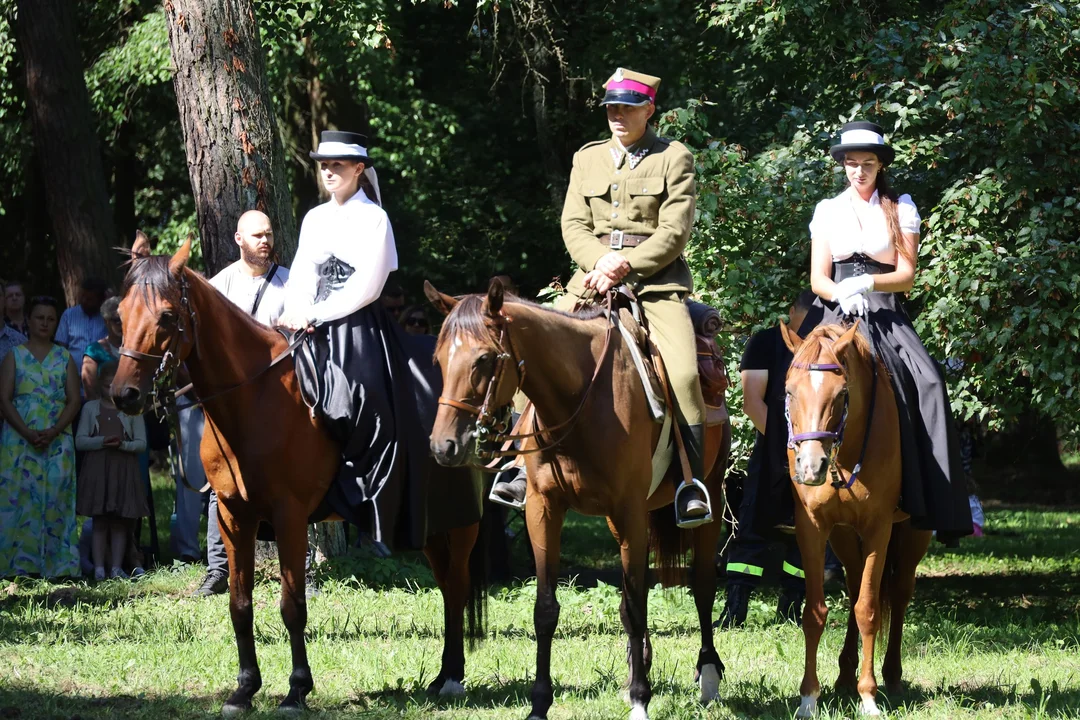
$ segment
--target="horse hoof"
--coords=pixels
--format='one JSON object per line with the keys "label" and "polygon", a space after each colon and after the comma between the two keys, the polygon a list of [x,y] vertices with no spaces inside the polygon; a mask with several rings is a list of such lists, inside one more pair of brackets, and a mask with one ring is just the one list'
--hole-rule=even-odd
{"label": "horse hoof", "polygon": [[719,687],[721,677],[719,672],[714,664],[709,663],[702,666],[699,674],[698,681],[700,689],[700,701],[702,705],[706,705],[720,698]]}
{"label": "horse hoof", "polygon": [[635,705],[631,710],[629,720],[648,720],[648,714],[646,708],[641,705]]}
{"label": "horse hoof", "polygon": [[804,720],[815,717],[817,713],[817,695],[803,695],[800,700],[800,706],[795,717]]}
{"label": "horse hoof", "polygon": [[862,702],[860,708],[860,716],[865,717],[882,717],[882,714],[875,701],[875,700],[867,698],[862,698]]}
{"label": "horse hoof", "polygon": [[456,698],[465,696],[466,692],[465,686],[462,683],[452,679],[447,679],[438,691],[438,695],[441,697],[447,697]]}
{"label": "horse hoof", "polygon": [[226,703],[222,708],[221,713],[223,717],[237,717],[251,710],[251,704],[244,705],[232,703]]}
{"label": "horse hoof", "polygon": [[300,714],[306,710],[305,706],[294,704],[288,704],[282,703],[277,710],[277,714],[280,716],[285,716],[292,717]]}

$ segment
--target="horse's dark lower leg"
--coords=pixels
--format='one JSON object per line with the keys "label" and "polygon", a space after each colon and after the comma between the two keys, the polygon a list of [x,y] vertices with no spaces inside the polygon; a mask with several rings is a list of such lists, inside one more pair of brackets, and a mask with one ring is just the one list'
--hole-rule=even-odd
{"label": "horse's dark lower leg", "polygon": [[229,509],[224,502],[220,502],[218,515],[222,538],[227,552],[230,569],[230,614],[237,645],[240,669],[237,680],[237,688],[223,706],[222,712],[227,715],[245,711],[251,708],[251,700],[261,687],[262,681],[257,661],[253,628],[254,612],[252,602],[254,579],[254,549],[257,520],[253,518],[238,519]]}
{"label": "horse's dark lower leg", "polygon": [[622,517],[611,519],[620,543],[623,576],[622,599],[620,614],[629,642],[629,680],[628,689],[632,720],[643,720],[648,717],[647,708],[652,696],[645,656],[647,621],[647,591],[645,587],[645,571],[647,548],[647,514],[644,508],[626,508]]}
{"label": "horse's dark lower leg", "polygon": [[716,568],[714,556],[721,528],[718,521],[700,527],[694,530],[694,553],[692,589],[699,622],[701,637],[701,644],[695,670],[695,677],[700,687],[700,700],[704,705],[719,698],[719,683],[723,676],[725,668],[715,648],[712,621],[713,610],[716,592]]}
{"label": "horse's dark lower leg", "polygon": [[561,532],[566,509],[552,506],[545,497],[530,492],[526,505],[527,520],[530,532],[530,539],[536,560],[537,578],[537,596],[534,608],[534,623],[537,642],[537,656],[536,677],[531,693],[532,707],[529,720],[539,720],[545,718],[553,702],[553,684],[551,674],[551,650],[553,638],[558,624],[560,609],[556,596],[556,590],[561,544]]}
{"label": "horse's dark lower leg", "polygon": [[429,539],[425,551],[443,599],[444,619],[444,645],[439,675],[427,688],[427,692],[447,695],[459,695],[464,693],[465,658],[464,649],[464,611],[470,588],[469,558],[476,541],[479,529],[478,524],[459,528]]}
{"label": "horse's dark lower leg", "polygon": [[277,539],[281,576],[281,615],[289,634],[293,668],[289,679],[290,691],[279,707],[288,710],[303,710],[306,706],[306,697],[313,688],[313,680],[308,662],[304,635],[307,621],[307,611],[305,591],[305,563],[308,547],[306,517],[301,516],[277,518],[274,524]]}
{"label": "horse's dark lower leg", "polygon": [[855,693],[857,689],[857,678],[859,658],[859,631],[855,613],[855,604],[858,600],[862,574],[863,561],[860,541],[856,532],[848,526],[835,526],[829,540],[835,553],[845,567],[845,578],[849,602],[848,620],[844,643],[839,658],[839,672],[835,687],[839,690]]}

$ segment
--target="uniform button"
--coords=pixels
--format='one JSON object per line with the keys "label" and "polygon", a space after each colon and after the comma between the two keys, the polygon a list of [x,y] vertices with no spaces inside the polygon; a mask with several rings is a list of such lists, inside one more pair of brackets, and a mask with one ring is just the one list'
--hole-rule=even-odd
{"label": "uniform button", "polygon": [[614,207],[618,207],[619,205],[619,201],[614,201],[613,204]]}
{"label": "uniform button", "polygon": [[612,213],[611,217],[613,218],[617,218],[618,216],[618,214],[616,213]]}
{"label": "uniform button", "polygon": [[617,191],[619,186],[617,185],[619,184],[612,184],[612,190]]}

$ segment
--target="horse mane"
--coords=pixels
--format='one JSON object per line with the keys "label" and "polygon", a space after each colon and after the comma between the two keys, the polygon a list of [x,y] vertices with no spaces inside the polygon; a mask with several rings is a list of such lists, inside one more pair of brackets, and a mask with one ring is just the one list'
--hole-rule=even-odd
{"label": "horse mane", "polygon": [[[840,361],[833,350],[834,343],[850,328],[834,324],[818,326],[805,339],[795,355],[792,364],[792,369],[803,369],[812,364]],[[849,348],[855,351],[859,359],[869,367],[872,361],[868,342],[860,333],[856,333]]]}
{"label": "horse mane", "polygon": [[140,257],[132,260],[120,291],[120,297],[126,297],[132,286],[141,286],[144,300],[148,303],[151,299],[151,291],[158,297],[173,304],[179,304],[181,297],[179,283],[175,281],[169,269],[170,256],[166,255]]}
{"label": "horse mane", "polygon": [[[482,311],[486,294],[472,294],[464,296],[446,318],[442,326],[434,353],[439,354],[446,343],[453,337],[457,337],[459,334],[479,342],[485,342],[491,345],[498,345],[498,337],[494,325]],[[517,304],[546,313],[578,320],[587,321],[602,316],[604,308],[598,305],[591,305],[575,312],[566,312],[542,305],[508,294],[504,298],[505,303]]]}

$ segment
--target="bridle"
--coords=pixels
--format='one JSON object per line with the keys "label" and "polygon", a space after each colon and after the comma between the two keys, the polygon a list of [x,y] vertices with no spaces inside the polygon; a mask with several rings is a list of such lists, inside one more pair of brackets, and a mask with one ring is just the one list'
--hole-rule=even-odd
{"label": "bridle", "polygon": [[176,377],[181,362],[179,351],[182,344],[190,341],[198,350],[198,317],[189,299],[189,285],[186,275],[180,274],[180,316],[175,330],[166,344],[164,352],[160,355],[144,352],[123,346],[119,348],[119,356],[128,357],[138,362],[149,361],[159,363],[151,379],[153,388],[154,410],[157,417],[167,422],[177,441],[178,449],[178,460],[182,480],[189,489],[201,493],[210,488],[209,482],[199,490],[188,483],[183,461],[183,442],[179,424],[176,419],[180,410],[191,410],[254,381],[289,356],[307,337],[308,333],[303,330],[297,331],[287,348],[272,359],[268,365],[250,377],[239,383],[188,404],[181,408],[177,404],[177,398],[193,390],[192,383],[174,392]]}
{"label": "bridle", "polygon": [[[795,434],[793,428],[790,411],[790,394],[785,398],[785,416],[787,424],[788,438],[787,448],[797,451],[799,444],[805,441],[822,440],[832,441],[829,453],[829,469],[836,472],[830,485],[838,489],[851,489],[861,471],[868,444],[876,401],[877,385],[877,361],[872,357],[871,362],[872,369],[871,392],[864,435],[859,459],[847,481],[843,477],[843,471],[837,461],[838,455],[843,442],[849,408],[849,396],[845,391],[841,416],[838,428],[834,431],[825,430],[813,431]],[[841,363],[793,363],[790,367],[811,371],[834,371],[846,376],[846,369]]]}
{"label": "bridle", "polygon": [[[515,367],[518,377],[516,389],[522,389],[526,375],[525,360],[515,353],[509,328],[512,318],[500,311],[495,320],[499,326],[496,362],[481,405],[477,406],[464,401],[440,396],[437,403],[477,416],[474,433],[476,444],[476,457],[490,461],[483,466],[487,469],[497,469],[500,459],[550,450],[563,442],[573,429],[589,397],[607,357],[615,329],[615,315],[612,311],[614,293],[610,291],[606,294],[606,306],[609,323],[601,353],[593,373],[574,412],[565,421],[549,427],[540,427],[540,417],[536,417],[537,431],[525,433],[519,432],[527,414],[523,414],[508,434],[509,419],[507,414],[498,415],[500,408],[493,408],[507,368]],[[515,444],[547,434],[550,439],[552,432],[563,430],[557,439],[537,443],[536,447],[527,449],[515,448]],[[487,450],[483,447],[488,443],[501,444],[498,449]]]}

